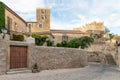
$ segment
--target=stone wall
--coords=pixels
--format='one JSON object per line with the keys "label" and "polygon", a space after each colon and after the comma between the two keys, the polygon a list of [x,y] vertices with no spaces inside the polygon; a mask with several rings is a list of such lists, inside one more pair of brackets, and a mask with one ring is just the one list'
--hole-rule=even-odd
{"label": "stone wall", "polygon": [[117,53],[118,51],[117,56],[117,60],[116,61],[119,68],[120,66],[120,47],[119,45],[118,49]]}
{"label": "stone wall", "polygon": [[94,31],[98,31],[96,32],[101,31],[103,32],[104,30],[104,23],[102,22],[97,22],[96,21],[86,24],[83,26],[79,28],[75,28],[72,30],[76,30],[87,31],[91,30]]}
{"label": "stone wall", "polygon": [[[18,15],[14,13],[14,12],[7,8],[6,10],[5,8],[5,20],[7,28],[8,28],[8,25],[9,25],[10,30],[20,32],[27,32],[27,28],[26,25],[27,27],[25,20],[24,22],[22,18],[18,17]],[[8,24],[8,16],[10,18],[11,22]]]}
{"label": "stone wall", "polygon": [[115,54],[117,49],[114,43],[108,42],[107,42],[103,44],[92,44],[89,48],[85,49],[90,52],[101,52],[105,54],[110,54],[114,55]]}
{"label": "stone wall", "polygon": [[117,62],[117,55],[116,51],[117,49],[114,43],[108,42],[104,43],[106,44],[95,44],[91,45],[88,49],[86,49],[88,52],[88,60],[93,61],[98,61],[104,63],[112,64],[116,64]]}
{"label": "stone wall", "polygon": [[71,39],[79,38],[84,36],[88,36],[90,35],[86,33],[76,34],[78,33],[74,34],[68,33],[67,34],[61,33],[52,33],[52,34],[55,38],[53,40],[55,44],[60,43],[63,41],[62,38],[63,34],[64,35],[68,36],[68,41],[73,40]]}
{"label": "stone wall", "polygon": [[63,48],[47,47],[40,47],[36,46],[32,47],[33,46],[29,47],[29,61],[30,59],[29,67],[32,68],[32,67],[36,62],[41,70],[47,69],[51,69],[66,68],[78,68],[83,67],[87,65],[87,56],[85,51],[77,49],[71,49]]}
{"label": "stone wall", "polygon": [[7,69],[7,59],[8,47],[9,47],[6,41],[1,41],[0,39],[0,75],[2,74],[6,74],[5,73]]}
{"label": "stone wall", "polygon": [[45,69],[50,69],[67,68],[78,68],[83,67],[87,65],[87,52],[83,50],[77,49],[60,48],[50,47],[43,47],[35,46],[34,44],[22,42],[12,41],[8,41],[0,39],[0,74],[6,74],[6,72],[10,70],[10,45],[23,46],[28,46],[27,55],[28,53],[28,60],[27,58],[28,68],[30,68],[31,69],[34,64],[37,63],[40,69],[44,70]]}
{"label": "stone wall", "polygon": [[106,59],[105,54],[104,54],[101,52],[94,51],[96,52],[88,52],[88,62],[95,62],[102,63],[106,63]]}

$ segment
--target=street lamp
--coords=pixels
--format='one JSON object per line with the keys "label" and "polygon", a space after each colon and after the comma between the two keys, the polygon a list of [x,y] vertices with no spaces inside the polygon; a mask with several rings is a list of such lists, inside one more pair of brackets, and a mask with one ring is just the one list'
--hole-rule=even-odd
{"label": "street lamp", "polygon": [[5,34],[7,34],[7,29],[6,28],[2,28],[1,30],[3,34],[3,40],[5,38]]}

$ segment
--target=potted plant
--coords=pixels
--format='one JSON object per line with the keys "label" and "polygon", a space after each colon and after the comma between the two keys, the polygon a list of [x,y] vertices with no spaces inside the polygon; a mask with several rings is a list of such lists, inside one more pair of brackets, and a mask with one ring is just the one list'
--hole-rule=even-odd
{"label": "potted plant", "polygon": [[39,72],[38,65],[36,62],[33,66],[32,71],[34,73],[35,73]]}

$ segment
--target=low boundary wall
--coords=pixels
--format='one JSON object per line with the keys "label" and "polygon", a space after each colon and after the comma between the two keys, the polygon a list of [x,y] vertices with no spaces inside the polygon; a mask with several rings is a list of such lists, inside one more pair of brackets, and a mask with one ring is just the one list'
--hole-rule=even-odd
{"label": "low boundary wall", "polygon": [[87,65],[87,53],[83,50],[77,49],[65,48],[49,47],[44,47],[34,46],[28,49],[31,51],[29,51],[30,65],[29,63],[30,69],[36,62],[40,68],[40,69],[44,70],[42,69],[51,69],[66,68],[78,68],[83,67]]}
{"label": "low boundary wall", "polygon": [[87,58],[87,52],[83,50],[78,49],[64,48],[52,47],[36,46],[33,44],[22,42],[10,41],[0,40],[0,74],[6,74],[6,72],[10,70],[10,45],[23,46],[27,46],[28,48],[27,53],[28,51],[27,55],[28,53],[27,59],[28,57],[27,61],[28,60],[27,62],[29,70],[30,68],[31,70],[33,66],[36,62],[41,70],[52,69],[69,68],[78,68],[83,67],[88,65]]}

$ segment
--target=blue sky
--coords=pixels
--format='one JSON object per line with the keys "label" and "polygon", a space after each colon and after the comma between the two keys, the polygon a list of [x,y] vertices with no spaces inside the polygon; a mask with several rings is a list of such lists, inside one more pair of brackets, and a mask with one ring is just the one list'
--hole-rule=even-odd
{"label": "blue sky", "polygon": [[24,19],[27,21],[36,21],[36,8],[40,7],[41,8],[50,8],[51,10],[51,29],[62,29],[67,30],[72,29],[78,27],[80,27],[85,24],[88,23],[95,21],[100,22],[104,22],[104,25],[108,27],[110,29],[111,33],[118,34],[120,35],[120,0],[18,0],[0,0],[2,1],[6,4]]}

